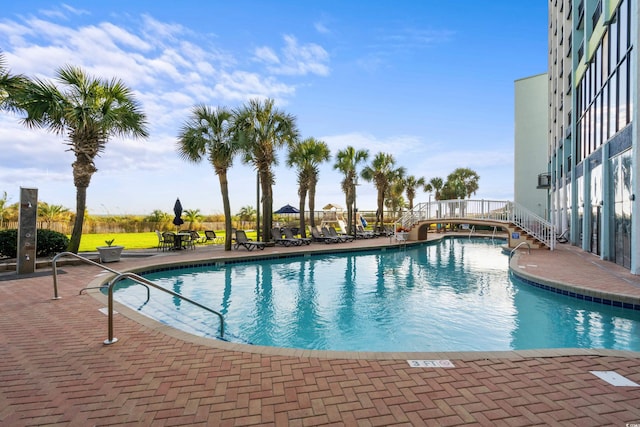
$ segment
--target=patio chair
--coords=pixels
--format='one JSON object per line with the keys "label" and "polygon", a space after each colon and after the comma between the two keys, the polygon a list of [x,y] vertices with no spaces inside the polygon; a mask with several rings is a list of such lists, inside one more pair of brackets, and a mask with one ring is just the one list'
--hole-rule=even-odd
{"label": "patio chair", "polygon": [[360,225],[356,225],[356,237],[359,238],[363,238],[367,239],[376,237],[374,233],[370,231],[364,230],[364,228]]}
{"label": "patio chair", "polygon": [[342,234],[338,233],[334,226],[330,226],[328,228],[327,226],[328,236],[338,238],[340,242],[350,242],[354,240],[354,236],[353,236],[346,234]]}
{"label": "patio chair", "polygon": [[163,235],[159,230],[155,230],[158,240],[157,251],[163,250],[162,251],[166,250],[166,244]]}
{"label": "patio chair", "polygon": [[285,238],[297,240],[299,243],[299,245],[306,244],[304,245],[308,245],[311,243],[312,239],[304,237],[298,237],[294,236],[293,230],[287,227],[282,228],[283,235],[284,233]]}
{"label": "patio chair", "polygon": [[326,236],[320,233],[316,227],[309,227],[311,232],[312,238],[314,242],[323,242],[327,244],[332,243],[337,243],[339,239],[333,238],[335,237]]}
{"label": "patio chair", "polygon": [[292,238],[287,238],[283,237],[282,229],[275,227],[271,229],[271,233],[273,242],[277,245],[281,245],[287,247],[294,245],[298,246],[302,243]]}
{"label": "patio chair", "polygon": [[175,233],[171,232],[164,232],[163,234],[162,232],[163,244],[163,250],[171,250],[176,249],[176,242]]}
{"label": "patio chair", "polygon": [[248,238],[244,230],[235,230],[235,249],[237,249],[241,246],[250,251],[256,248],[260,250],[264,250],[266,243],[264,242],[260,242],[254,241]]}
{"label": "patio chair", "polygon": [[203,239],[203,243],[212,242],[215,244],[223,243],[224,239],[222,236],[217,236],[214,230],[205,230],[204,233],[205,235]]}

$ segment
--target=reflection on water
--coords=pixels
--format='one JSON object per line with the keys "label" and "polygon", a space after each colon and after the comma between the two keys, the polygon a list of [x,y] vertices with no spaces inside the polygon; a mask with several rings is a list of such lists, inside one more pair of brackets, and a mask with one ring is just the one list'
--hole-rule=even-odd
{"label": "reflection on water", "polygon": [[[224,316],[227,330],[232,339],[262,345],[297,348],[363,351],[451,351],[581,347],[640,350],[640,314],[565,297],[521,283],[508,274],[508,257],[501,252],[501,241],[465,238],[444,240],[436,244],[409,247],[405,249],[269,260],[149,274],[147,278],[221,312]],[[204,311],[152,290],[152,298],[142,311],[161,321],[200,335],[214,336],[219,327],[217,318]],[[122,286],[115,297],[137,308],[145,291],[138,286]]]}

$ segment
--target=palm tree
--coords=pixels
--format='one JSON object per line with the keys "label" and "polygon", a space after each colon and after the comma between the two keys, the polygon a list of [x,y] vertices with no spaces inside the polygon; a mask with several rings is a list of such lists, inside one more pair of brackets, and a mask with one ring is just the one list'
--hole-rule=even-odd
{"label": "palm tree", "polygon": [[222,196],[225,221],[225,250],[230,252],[232,240],[232,222],[227,173],[233,163],[233,159],[240,147],[237,140],[233,138],[231,130],[233,126],[233,114],[225,108],[219,107],[214,109],[203,105],[194,107],[189,118],[183,125],[180,131],[178,145],[178,152],[182,158],[192,162],[201,162],[206,155],[212,165],[219,180]]}
{"label": "palm tree", "polygon": [[51,228],[51,223],[60,219],[64,215],[69,213],[69,209],[68,209],[61,205],[50,205],[45,202],[38,202],[38,216],[42,217],[47,224],[47,228]]}
{"label": "palm tree", "polygon": [[424,190],[426,183],[426,181],[424,177],[417,178],[412,175],[408,175],[404,180],[404,186],[406,194],[408,201],[408,209],[412,211],[414,203],[413,202],[416,196],[416,192],[417,188],[422,187]]}
{"label": "palm tree", "polygon": [[310,225],[314,228],[315,224],[314,212],[315,208],[315,192],[319,174],[318,165],[330,159],[330,149],[326,143],[312,138],[308,138],[300,143],[296,143],[290,146],[287,161],[288,167],[298,167],[298,187],[300,218],[300,232],[302,237],[306,237],[305,214],[305,199],[308,192],[309,196]]}
{"label": "palm tree", "polygon": [[479,187],[478,183],[480,178],[476,172],[468,168],[457,168],[447,177],[447,181],[453,190],[454,198],[469,198],[476,193]]}
{"label": "palm tree", "polygon": [[276,149],[292,144],[298,140],[299,134],[296,123],[296,118],[275,108],[273,99],[268,99],[263,102],[259,100],[251,100],[241,108],[234,112],[234,132],[235,138],[241,141],[244,162],[253,165],[257,172],[262,194],[262,228],[263,232],[262,240],[266,242],[271,239],[271,232],[273,208],[273,202],[272,187],[275,181],[272,166],[277,165]]}
{"label": "palm tree", "polygon": [[369,182],[373,182],[377,190],[377,206],[375,228],[383,225],[384,201],[389,187],[395,180],[404,178],[405,170],[403,167],[395,168],[395,161],[392,155],[387,153],[378,153],[369,165],[364,168],[361,173],[362,178]]}
{"label": "palm tree", "polygon": [[76,189],[76,215],[68,250],[76,254],[80,244],[86,208],[86,192],[93,174],[97,171],[95,160],[105,148],[106,144],[111,137],[148,137],[146,118],[132,92],[122,81],[115,79],[109,81],[90,77],[81,68],[66,66],[57,71],[57,80],[63,86],[61,90],[54,84],[38,80],[29,81],[18,106],[28,114],[22,121],[28,128],[43,128],[58,134],[67,134],[69,150],[76,156],[72,165],[74,182]]}
{"label": "palm tree", "polygon": [[385,205],[392,213],[394,220],[398,218],[400,212],[406,205],[405,201],[403,197],[403,193],[406,188],[406,182],[403,178],[399,178],[391,182],[389,186],[388,185],[387,193],[385,196]]}
{"label": "palm tree", "polygon": [[441,191],[444,185],[442,178],[436,177],[435,177],[430,180],[428,184],[426,184],[424,188],[426,192],[435,192],[434,197],[436,201],[440,200],[441,198]]}
{"label": "palm tree", "polygon": [[254,220],[256,214],[256,210],[251,206],[245,206],[240,209],[240,210],[238,214],[239,218],[242,223],[243,227],[245,222],[249,222]]}
{"label": "palm tree", "polygon": [[3,191],[3,196],[0,200],[0,229],[4,228],[4,223],[6,215],[7,217],[9,205],[8,204],[8,196],[6,191]]}
{"label": "palm tree", "polygon": [[28,81],[28,79],[21,75],[12,75],[6,67],[6,62],[3,54],[0,52],[0,110],[7,110],[14,111],[18,110],[17,99],[24,89]]}
{"label": "palm tree", "polygon": [[348,219],[348,233],[355,233],[354,215],[355,191],[358,176],[357,169],[358,164],[366,162],[369,154],[368,150],[357,150],[350,145],[343,150],[338,151],[336,155],[336,161],[333,168],[343,173],[344,177],[341,183],[342,189],[345,195]]}
{"label": "palm tree", "polygon": [[189,230],[193,229],[193,224],[198,222],[202,220],[203,216],[200,214],[200,210],[198,209],[195,209],[191,210],[185,210],[184,213],[185,217],[189,223]]}

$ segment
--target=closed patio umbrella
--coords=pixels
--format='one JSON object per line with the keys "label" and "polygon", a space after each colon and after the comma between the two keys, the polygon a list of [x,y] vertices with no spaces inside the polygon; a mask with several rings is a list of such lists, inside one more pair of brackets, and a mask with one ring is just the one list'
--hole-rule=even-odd
{"label": "closed patio umbrella", "polygon": [[183,224],[184,224],[184,222],[181,217],[183,209],[180,201],[178,197],[174,205],[174,212],[175,216],[173,220],[173,224],[177,227]]}

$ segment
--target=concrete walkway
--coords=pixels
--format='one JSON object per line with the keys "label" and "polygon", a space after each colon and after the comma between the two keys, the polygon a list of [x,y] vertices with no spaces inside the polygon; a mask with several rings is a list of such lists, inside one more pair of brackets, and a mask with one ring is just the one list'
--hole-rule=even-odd
{"label": "concrete walkway", "polygon": [[[522,426],[531,425],[621,426],[640,422],[640,387],[615,387],[589,371],[612,371],[640,384],[640,352],[565,349],[539,351],[396,354],[311,352],[243,346],[194,337],[157,324],[118,305],[114,324],[118,342],[106,347],[107,326],[104,297],[92,293],[79,295],[80,289],[103,281],[107,276],[94,266],[62,266],[58,291],[63,299],[54,300],[51,273],[45,270],[31,277],[0,275],[0,426],[63,425],[154,425],[225,426],[248,425],[304,426],[317,425],[371,426],[408,425],[488,425]],[[640,296],[640,278],[569,246],[561,245],[557,251],[519,251],[511,262],[514,270],[549,283],[561,282],[590,291],[621,294],[632,301]],[[190,251],[124,259],[117,266],[118,271],[161,263],[180,264],[191,260],[284,253],[295,248],[269,248],[262,252],[233,251],[227,254],[217,245]],[[450,360],[452,367],[411,367],[407,359]],[[352,247],[390,244],[389,239],[380,238],[344,244]],[[327,250],[327,244],[312,244],[308,250]]]}

